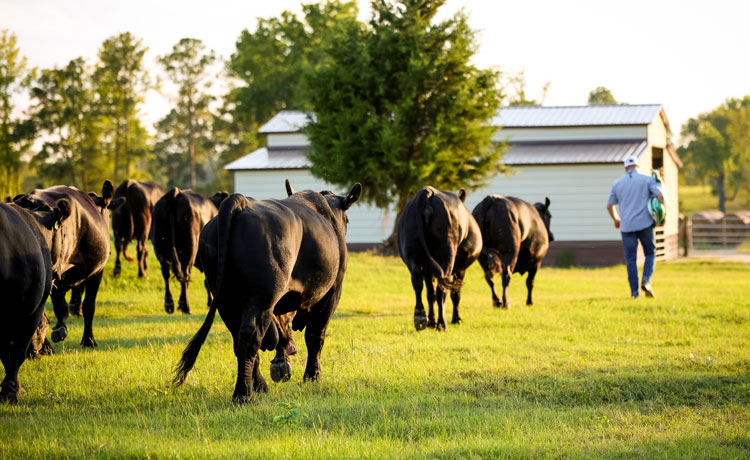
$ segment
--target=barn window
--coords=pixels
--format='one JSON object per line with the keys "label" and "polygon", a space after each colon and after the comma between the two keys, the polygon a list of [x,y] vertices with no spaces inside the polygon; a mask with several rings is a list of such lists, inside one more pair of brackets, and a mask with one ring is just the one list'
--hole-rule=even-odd
{"label": "barn window", "polygon": [[652,169],[657,170],[661,176],[664,181],[664,172],[665,174],[663,156],[664,152],[663,148],[656,147],[652,147]]}

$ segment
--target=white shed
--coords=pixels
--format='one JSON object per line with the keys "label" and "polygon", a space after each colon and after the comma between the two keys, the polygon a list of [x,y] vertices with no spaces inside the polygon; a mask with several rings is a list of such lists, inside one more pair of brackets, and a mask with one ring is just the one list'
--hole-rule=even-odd
{"label": "white shed", "polygon": [[[500,174],[490,179],[486,187],[469,193],[466,204],[470,211],[488,193],[516,196],[533,203],[550,197],[551,228],[556,240],[552,244],[545,264],[606,265],[625,262],[619,235],[606,211],[606,203],[611,185],[624,172],[623,161],[630,154],[639,157],[641,173],[649,173],[651,168],[660,170],[664,179],[668,203],[667,222],[657,230],[658,255],[663,258],[677,257],[678,243],[678,203],[677,172],[681,162],[667,140],[669,125],[661,105],[591,105],[567,107],[513,107],[502,109],[492,123],[500,128],[493,139],[510,143],[503,162],[513,168],[509,176]],[[284,179],[288,178],[296,189],[332,190],[344,193],[310,174],[305,152],[308,142],[302,131],[307,121],[306,113],[295,111],[282,111],[259,130],[267,136],[267,147],[259,149],[227,165],[226,169],[234,171],[235,192],[261,199],[285,197]],[[348,213],[350,222],[346,240],[353,249],[375,247],[391,234],[396,210],[387,212],[367,205],[355,205]]]}

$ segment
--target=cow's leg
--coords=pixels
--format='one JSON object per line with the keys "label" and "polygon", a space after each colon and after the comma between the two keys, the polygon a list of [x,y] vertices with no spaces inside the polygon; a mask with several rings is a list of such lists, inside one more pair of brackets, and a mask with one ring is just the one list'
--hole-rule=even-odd
{"label": "cow's leg", "polygon": [[189,281],[185,280],[180,282],[181,286],[181,292],[178,307],[180,311],[185,314],[191,314],[191,310],[189,305],[188,294],[188,289]]}
{"label": "cow's leg", "polygon": [[494,277],[492,270],[484,270],[485,279],[491,290],[493,306],[498,308],[502,306],[502,303],[495,290],[495,284],[493,279]]}
{"label": "cow's leg", "polygon": [[453,283],[451,287],[451,298],[453,306],[452,324],[460,324],[461,320],[459,310],[460,295],[464,277],[466,270],[461,270],[463,271],[458,271],[454,274]]}
{"label": "cow's leg", "polygon": [[121,272],[121,267],[120,254],[122,249],[120,243],[116,238],[115,243],[116,258],[113,272],[113,276],[116,278],[120,276]]}
{"label": "cow's leg", "polygon": [[71,289],[71,296],[69,304],[69,313],[73,316],[79,317],[82,316],[82,311],[81,302],[84,290],[84,285],[82,284]]}
{"label": "cow's leg", "polygon": [[11,337],[7,337],[3,338],[3,345],[0,345],[0,359],[5,369],[5,376],[3,380],[0,384],[0,402],[17,403],[17,395],[21,387],[18,378],[18,374],[20,367],[26,358],[26,352],[33,336],[40,322],[44,304],[40,304],[34,315],[29,315],[17,329],[11,333]]}
{"label": "cow's leg", "polygon": [[449,288],[439,283],[438,284],[436,294],[437,320],[435,327],[438,331],[447,329],[447,325],[445,319],[445,306],[448,292]]}
{"label": "cow's leg", "polygon": [[314,306],[312,310],[314,314],[308,315],[307,325],[305,329],[305,339],[308,355],[305,371],[303,377],[303,381],[317,381],[321,375],[320,356],[324,343],[327,326],[340,298],[341,290],[340,285],[338,290],[332,289],[319,303]]}
{"label": "cow's leg", "polygon": [[51,340],[56,343],[63,341],[67,336],[68,332],[66,324],[66,320],[68,316],[69,310],[67,302],[65,300],[65,292],[56,286],[53,286],[50,293],[50,298],[52,302],[55,315],[57,322],[51,333]]}
{"label": "cow's leg", "polygon": [[83,303],[84,330],[81,345],[84,347],[93,347],[97,346],[93,333],[93,320],[95,312],[97,294],[101,281],[103,275],[103,271],[100,272],[91,276],[85,283],[85,295]]}
{"label": "cow's leg", "polygon": [[167,314],[172,314],[174,311],[174,303],[169,284],[170,274],[170,268],[168,263],[161,262],[161,272],[164,280],[165,290],[164,308]]}
{"label": "cow's leg", "polygon": [[415,293],[416,301],[414,312],[414,324],[417,331],[421,331],[427,327],[427,319],[422,300],[422,291],[424,279],[420,267],[413,265],[410,268],[412,285]]}
{"label": "cow's leg", "polygon": [[137,239],[137,257],[139,269],[138,276],[140,278],[146,277],[146,264],[145,260],[147,256],[146,242],[142,239]]}
{"label": "cow's leg", "polygon": [[504,264],[502,274],[502,288],[503,286],[502,295],[502,308],[509,309],[510,305],[507,300],[507,291],[511,278],[511,271],[508,265]]}
{"label": "cow's leg", "polygon": [[533,305],[532,296],[532,292],[534,285],[534,281],[535,277],[538,267],[534,266],[528,270],[528,274],[526,282],[527,290],[527,298],[526,305]]}
{"label": "cow's leg", "polygon": [[428,319],[427,328],[434,328],[436,324],[435,320],[435,316],[434,307],[436,299],[435,286],[433,283],[432,277],[429,273],[424,273],[423,277],[426,289],[426,293],[428,305]]}
{"label": "cow's leg", "polygon": [[244,312],[237,334],[234,349],[238,362],[238,371],[236,384],[233,396],[234,403],[244,403],[249,401],[253,392],[266,392],[268,388],[266,383],[259,371],[258,364],[258,354],[264,334],[270,323],[272,314],[271,309],[258,308],[251,303],[249,308]]}

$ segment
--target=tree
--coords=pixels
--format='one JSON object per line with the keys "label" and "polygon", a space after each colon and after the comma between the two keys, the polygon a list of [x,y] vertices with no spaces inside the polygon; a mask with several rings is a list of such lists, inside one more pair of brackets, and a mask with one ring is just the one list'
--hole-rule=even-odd
{"label": "tree", "polygon": [[617,104],[617,102],[611,93],[609,89],[600,86],[590,92],[588,98],[588,105],[603,104]]}
{"label": "tree", "polygon": [[[143,137],[145,132],[138,117],[138,106],[142,101],[149,83],[148,76],[143,64],[143,59],[147,48],[142,45],[142,41],[126,32],[106,39],[103,43],[98,54],[100,62],[94,73],[95,88],[105,117],[104,124],[108,131],[107,135],[108,147],[113,154],[113,179],[117,182],[124,178],[131,178],[131,165],[144,157],[149,150],[143,145],[148,139]],[[120,171],[124,166],[124,176]]]}
{"label": "tree", "polygon": [[21,56],[16,35],[4,28],[0,34],[0,195],[14,194],[20,191],[21,182],[20,171],[23,164],[23,156],[29,149],[33,140],[33,126],[30,122],[17,118],[14,114],[15,106],[13,100],[14,95],[19,93],[29,86],[30,80],[33,76],[33,69],[27,68],[27,59]]}
{"label": "tree", "polygon": [[209,111],[209,104],[213,98],[207,92],[211,85],[208,72],[211,65],[215,62],[216,58],[212,51],[205,52],[205,47],[200,40],[189,38],[182,38],[173,48],[172,53],[158,58],[171,80],[178,88],[177,104],[174,110],[161,122],[157,126],[169,127],[170,136],[162,138],[160,142],[163,147],[168,149],[167,143],[173,142],[180,143],[180,139],[184,137],[184,143],[188,156],[190,188],[196,189],[196,157],[195,150],[196,132],[200,130],[206,131],[211,121],[211,115]]}
{"label": "tree", "polygon": [[97,106],[94,100],[90,77],[86,70],[85,62],[81,57],[70,61],[64,68],[44,69],[31,87],[32,109],[32,119],[37,130],[43,140],[40,151],[34,157],[39,175],[56,183],[64,183],[88,190],[91,185],[102,182],[106,176],[106,159],[101,150],[101,124]]}
{"label": "tree", "polygon": [[326,47],[328,58],[307,77],[314,116],[306,130],[312,144],[309,153],[312,174],[340,187],[349,187],[354,180],[363,184],[363,196],[359,199],[386,208],[395,204],[399,213],[410,198],[425,184],[452,191],[462,187],[474,189],[484,184],[485,180],[503,170],[501,164],[502,148],[490,140],[496,129],[489,123],[501,105],[498,71],[477,69],[470,61],[477,48],[475,33],[469,28],[466,15],[461,12],[441,22],[435,22],[435,16],[445,0],[405,0],[398,2],[377,0],[372,3],[373,12],[369,24],[348,24]]}
{"label": "tree", "polygon": [[542,88],[540,99],[528,99],[526,92],[526,87],[525,70],[517,71],[505,72],[501,74],[501,87],[508,91],[507,102],[508,106],[525,106],[542,105],[547,95],[551,82],[545,83]]}
{"label": "tree", "polygon": [[322,43],[337,29],[348,23],[356,23],[358,10],[356,1],[331,0],[320,4],[302,4],[302,19],[289,11],[285,11],[277,18],[259,19],[254,32],[243,30],[228,64],[229,76],[239,83],[227,95],[221,117],[216,120],[216,134],[224,142],[223,161],[229,162],[259,146],[258,128],[282,109],[309,109],[310,105],[305,91],[303,78],[307,69],[317,67],[325,55],[322,51]]}
{"label": "tree", "polygon": [[722,212],[726,212],[727,188],[732,189],[732,194],[728,199],[733,200],[741,189],[750,189],[748,176],[750,175],[750,148],[748,143],[750,136],[750,95],[741,99],[735,98],[729,99],[723,104],[712,111],[690,119],[683,125],[681,135],[685,143],[678,151],[686,159],[685,163],[688,168],[687,174],[691,174],[700,179],[707,179],[713,182],[718,198],[718,207]]}

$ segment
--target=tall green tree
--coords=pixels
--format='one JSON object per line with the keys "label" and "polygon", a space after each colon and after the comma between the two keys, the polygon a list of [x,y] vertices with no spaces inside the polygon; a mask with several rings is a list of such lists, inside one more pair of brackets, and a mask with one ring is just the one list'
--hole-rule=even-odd
{"label": "tall green tree", "polygon": [[362,200],[384,208],[395,204],[399,213],[408,200],[425,184],[452,191],[461,188],[475,189],[504,168],[500,163],[503,149],[490,140],[496,129],[489,123],[501,105],[498,71],[476,68],[470,61],[478,47],[475,32],[468,27],[467,16],[462,12],[442,21],[436,21],[436,15],[445,0],[409,0],[397,1],[377,0],[372,2],[372,16],[368,24],[350,24],[325,47],[329,58],[309,75],[309,89],[315,119],[308,124],[308,134],[312,145],[309,154],[314,175],[343,188],[356,181],[363,184]]}
{"label": "tall green tree", "polygon": [[159,57],[159,62],[164,68],[169,78],[177,87],[176,107],[159,126],[167,128],[171,136],[162,138],[161,144],[172,141],[177,142],[183,137],[188,159],[190,188],[196,189],[196,134],[200,131],[206,132],[212,119],[209,109],[209,104],[214,98],[207,92],[211,85],[210,67],[216,60],[215,54],[211,51],[206,52],[204,44],[200,40],[191,38],[182,38],[173,48],[172,53]]}
{"label": "tall green tree", "polygon": [[101,149],[101,125],[98,107],[94,99],[91,83],[91,76],[87,71],[85,61],[80,57],[69,62],[64,68],[43,69],[31,88],[32,108],[32,119],[42,140],[40,151],[35,156],[38,175],[55,183],[63,183],[87,190],[96,183],[100,183],[108,175],[106,158]]}
{"label": "tall green tree", "polygon": [[279,111],[285,109],[307,110],[310,106],[304,87],[303,77],[308,68],[317,67],[324,56],[321,45],[328,37],[345,24],[356,22],[358,10],[356,1],[329,0],[324,3],[303,4],[301,18],[289,11],[285,11],[278,17],[258,20],[255,31],[243,30],[236,43],[236,49],[228,62],[228,74],[238,83],[227,95],[221,117],[217,118],[216,133],[224,142],[224,161],[230,161],[259,146],[260,140],[257,135],[257,129]]}
{"label": "tall green tree", "polygon": [[613,96],[610,90],[604,87],[600,86],[590,92],[588,98],[588,105],[603,104],[617,104],[617,102]]}
{"label": "tall green tree", "polygon": [[508,106],[522,106],[543,105],[551,84],[549,81],[543,85],[539,99],[533,99],[528,96],[526,88],[527,84],[525,76],[525,69],[518,71],[510,71],[501,73],[501,86],[506,93],[505,98]]}
{"label": "tall green tree", "polygon": [[33,140],[33,127],[29,122],[18,117],[14,112],[16,108],[13,98],[27,88],[33,75],[33,69],[28,68],[26,58],[20,55],[17,36],[4,28],[0,33],[0,194],[3,196],[20,192],[21,182],[20,172],[24,162],[22,157],[29,149]]}
{"label": "tall green tree", "polygon": [[743,98],[732,98],[712,111],[690,119],[682,126],[681,135],[685,144],[677,150],[685,158],[686,174],[690,174],[699,179],[711,181],[718,196],[718,208],[725,213],[727,199],[733,200],[741,189],[750,190],[750,133],[750,95]]}
{"label": "tall green tree", "polygon": [[105,39],[98,53],[99,63],[94,73],[94,82],[107,131],[108,150],[113,155],[113,180],[118,181],[132,176],[131,166],[144,159],[149,150],[147,146],[148,138],[138,115],[138,109],[143,100],[149,85],[149,79],[143,61],[147,49],[141,41],[128,32]]}

